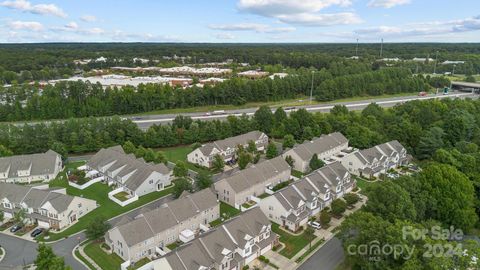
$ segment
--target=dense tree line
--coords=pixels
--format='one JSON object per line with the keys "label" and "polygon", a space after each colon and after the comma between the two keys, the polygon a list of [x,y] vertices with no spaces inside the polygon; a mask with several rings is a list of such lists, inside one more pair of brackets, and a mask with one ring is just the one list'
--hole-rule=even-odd
{"label": "dense tree line", "polygon": [[384,69],[377,71],[367,71],[363,65],[350,65],[339,63],[329,70],[323,69],[312,74],[313,70],[303,69],[298,70],[296,74],[282,78],[254,80],[235,78],[213,86],[185,88],[174,88],[167,85],[150,84],[142,85],[136,88],[131,87],[103,89],[102,85],[80,82],[63,82],[48,86],[40,92],[35,86],[14,87],[3,89],[5,104],[0,105],[0,121],[34,120],[39,119],[63,119],[73,117],[106,116],[139,113],[157,110],[213,105],[223,105],[227,104],[240,105],[249,102],[263,102],[290,99],[307,94],[311,88],[313,78],[314,94],[318,100],[329,100],[357,96],[376,95],[428,90],[429,86],[426,79],[420,76],[414,76],[406,69]]}
{"label": "dense tree line", "polygon": [[[81,59],[95,59],[103,56],[107,58],[106,62],[93,62],[81,67],[87,71],[93,68],[106,68],[114,66],[171,65],[172,60],[161,58],[165,56],[190,56],[185,60],[177,60],[177,64],[199,64],[209,62],[221,62],[227,59],[233,59],[235,63],[248,62],[254,66],[269,65],[280,65],[291,68],[309,67],[322,68],[329,68],[332,64],[355,55],[356,44],[115,44],[111,43],[97,44],[63,44],[0,44],[0,83],[22,82],[33,80],[43,80],[71,76],[77,69],[72,60]],[[456,73],[469,74],[480,74],[480,50],[478,44],[431,44],[427,43],[417,44],[400,44],[385,44],[383,57],[398,57],[404,59],[411,59],[415,57],[434,58],[438,50],[438,63],[448,60],[462,60],[467,62],[456,66]],[[358,52],[361,60],[350,60],[371,65],[379,58],[380,44],[360,44]],[[398,62],[393,65],[410,69],[412,73],[419,72],[433,73],[434,63],[428,61],[424,63],[412,62]],[[436,65],[436,73],[453,72],[453,65]],[[134,57],[159,60],[159,63],[142,64],[138,62],[133,62]],[[387,66],[386,62],[380,65]]]}

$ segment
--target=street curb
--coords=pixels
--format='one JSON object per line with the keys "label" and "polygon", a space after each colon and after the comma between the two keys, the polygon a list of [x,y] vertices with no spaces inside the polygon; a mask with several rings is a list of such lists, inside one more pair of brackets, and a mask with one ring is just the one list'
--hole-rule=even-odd
{"label": "street curb", "polygon": [[[144,207],[148,205],[152,204],[157,201],[161,199],[163,199],[174,195],[172,194],[168,194],[168,195],[161,197],[156,200],[150,202],[146,204],[140,206],[136,208],[130,210],[126,212],[111,218],[106,221],[110,221],[117,218],[132,212],[139,209],[139,208]],[[66,237],[53,241],[44,241],[46,240],[42,241],[47,244],[54,244],[60,242],[77,235],[82,233],[87,230],[85,229],[68,236],[68,237],[64,238]]]}
{"label": "street curb", "polygon": [[35,243],[37,242],[31,239],[26,239],[20,236],[18,236],[14,234],[9,234],[2,231],[1,233],[0,231],[0,235],[1,234],[8,236],[14,237],[22,240],[27,241],[34,243]]}
{"label": "street curb", "polygon": [[311,257],[327,243],[334,238],[335,234],[332,234],[328,239],[324,239],[324,242],[320,245],[314,250],[309,253],[300,263],[296,263],[295,268],[292,270],[295,270],[299,268],[301,266]]}
{"label": "street curb", "polygon": [[4,254],[0,256],[0,262],[3,260],[6,255],[6,252],[4,248],[2,247],[0,247],[0,250],[2,250],[2,254]]}
{"label": "street curb", "polygon": [[79,244],[78,244],[72,249],[71,253],[74,259],[81,264],[87,269],[92,269],[87,265],[80,259],[76,256],[75,251],[79,250],[81,245],[82,244],[87,241],[89,241],[88,239],[84,241]]}

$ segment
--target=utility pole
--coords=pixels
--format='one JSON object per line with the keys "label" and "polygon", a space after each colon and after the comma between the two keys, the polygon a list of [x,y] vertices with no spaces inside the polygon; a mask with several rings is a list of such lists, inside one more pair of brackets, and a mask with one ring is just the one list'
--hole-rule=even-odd
{"label": "utility pole", "polygon": [[313,96],[313,89],[314,79],[314,75],[315,71],[312,71],[312,79],[311,83],[310,96],[310,104],[312,104]]}
{"label": "utility pole", "polygon": [[436,69],[438,58],[438,49],[436,52],[436,56],[434,66],[434,70],[433,74],[436,74]]}
{"label": "utility pole", "polygon": [[356,41],[357,41],[356,47],[356,51],[355,56],[358,57],[358,52],[359,40],[357,37]]}
{"label": "utility pole", "polygon": [[381,42],[381,47],[380,54],[380,58],[382,58],[383,54],[383,43],[384,41],[382,37]]}

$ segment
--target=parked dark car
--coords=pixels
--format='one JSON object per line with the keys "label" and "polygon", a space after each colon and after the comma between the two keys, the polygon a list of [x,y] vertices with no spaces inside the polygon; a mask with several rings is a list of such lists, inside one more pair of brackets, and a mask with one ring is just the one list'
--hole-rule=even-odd
{"label": "parked dark car", "polygon": [[14,233],[22,229],[24,227],[20,224],[18,224],[14,225],[14,226],[10,228],[10,232]]}
{"label": "parked dark car", "polygon": [[36,229],[33,231],[32,232],[30,235],[33,239],[34,238],[38,236],[44,232],[44,229],[42,228],[38,228]]}

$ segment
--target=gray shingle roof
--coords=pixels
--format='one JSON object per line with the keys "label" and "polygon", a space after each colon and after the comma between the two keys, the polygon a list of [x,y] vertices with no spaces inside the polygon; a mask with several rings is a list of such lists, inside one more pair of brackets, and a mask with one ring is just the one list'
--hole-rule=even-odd
{"label": "gray shingle roof", "polygon": [[256,184],[264,182],[274,176],[291,169],[287,162],[285,161],[283,157],[280,156],[275,158],[261,162],[262,163],[255,164],[246,169],[238,171],[232,175],[227,177],[219,181],[226,181],[232,188],[236,193],[241,192]]}
{"label": "gray shingle roof", "polygon": [[348,141],[344,135],[338,132],[336,132],[326,135],[322,135],[322,136],[311,141],[307,141],[302,144],[296,146],[292,149],[299,157],[305,161],[309,161],[313,155],[325,152],[341,145],[348,142]]}
{"label": "gray shingle roof", "polygon": [[[215,194],[212,189],[207,188],[196,193],[185,195],[175,200],[165,204],[158,208],[144,213],[136,219],[130,222],[125,223],[116,227],[120,231],[128,246],[132,246],[146,240],[151,238],[157,234],[162,232],[178,224],[187,220],[203,211],[211,208],[218,204]],[[136,232],[132,235],[128,235],[132,232]],[[148,227],[148,231],[144,229]]]}
{"label": "gray shingle roof", "polygon": [[28,155],[20,155],[0,158],[0,172],[6,172],[9,168],[8,178],[13,178],[18,177],[18,170],[26,170],[30,168],[30,176],[36,176],[48,174],[51,174],[55,172],[57,158],[60,155],[50,149],[48,152]]}
{"label": "gray shingle roof", "polygon": [[235,148],[239,145],[246,145],[250,141],[256,141],[262,137],[264,133],[260,131],[252,131],[247,133],[232,137],[221,140],[213,141],[215,142],[208,143],[199,148],[199,149],[205,156],[209,156],[214,148],[216,148],[223,151],[229,148]]}
{"label": "gray shingle roof", "polygon": [[16,185],[14,184],[0,183],[0,199],[7,198],[11,202],[17,204],[25,203],[30,208],[38,209],[47,202],[50,202],[53,207],[60,213],[66,210],[75,197],[67,195],[50,190],[42,190],[31,187]]}
{"label": "gray shingle roof", "polygon": [[165,175],[169,174],[171,171],[168,167],[163,164],[146,163],[143,159],[138,159],[132,154],[126,154],[121,146],[116,146],[105,149],[102,149],[89,160],[87,164],[88,166],[97,170],[107,165],[111,164],[107,171],[113,172],[118,169],[120,169],[116,176],[123,177],[132,173],[134,173],[126,180],[125,185],[129,190],[135,190],[144,183],[148,176],[155,172]]}
{"label": "gray shingle roof", "polygon": [[[247,211],[236,217],[228,221],[223,225],[207,233],[187,244],[168,254],[165,257],[172,269],[179,270],[198,270],[200,266],[208,267],[212,267],[216,264],[220,264],[225,255],[222,252],[227,251],[234,252],[236,248],[243,248],[246,242],[245,237],[247,233],[252,237],[258,236],[264,226],[267,226],[271,223],[261,210],[257,207]],[[275,239],[276,235],[271,231],[270,241]]]}

